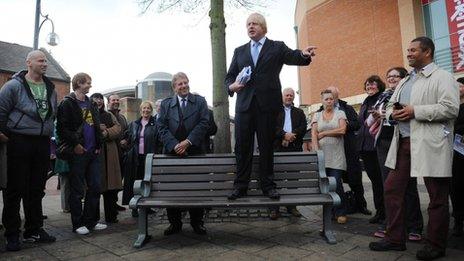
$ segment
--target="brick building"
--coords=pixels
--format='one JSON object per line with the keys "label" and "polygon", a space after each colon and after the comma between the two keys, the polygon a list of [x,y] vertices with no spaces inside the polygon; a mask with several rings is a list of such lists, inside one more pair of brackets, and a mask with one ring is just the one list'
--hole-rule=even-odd
{"label": "brick building", "polygon": [[455,0],[298,0],[296,5],[295,18],[295,25],[298,47],[302,48],[310,44],[318,46],[317,55],[311,66],[299,68],[300,97],[300,104],[307,105],[310,113],[319,107],[320,97],[320,92],[329,86],[334,85],[340,88],[342,98],[355,105],[361,103],[365,97],[363,87],[364,80],[373,73],[385,78],[386,70],[394,66],[403,66],[409,70],[406,58],[406,51],[411,40],[416,37],[425,35],[433,39],[436,45],[436,51],[435,62],[441,67],[454,73],[456,77],[461,75],[461,58],[464,66],[464,56],[459,48],[459,36],[464,33],[459,30],[461,25],[457,23],[464,14],[455,10],[461,10]]}
{"label": "brick building", "polygon": [[[26,69],[25,61],[27,54],[33,49],[30,47],[0,41],[0,88],[17,72]],[[48,61],[48,67],[46,76],[50,78],[55,85],[58,96],[58,101],[62,100],[64,96],[70,93],[70,77],[66,72],[51,55],[51,54],[44,49],[39,49],[44,52]]]}

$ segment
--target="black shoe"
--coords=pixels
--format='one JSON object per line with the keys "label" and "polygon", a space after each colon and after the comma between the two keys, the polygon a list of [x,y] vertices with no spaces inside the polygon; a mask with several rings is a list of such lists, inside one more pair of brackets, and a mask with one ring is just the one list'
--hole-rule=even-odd
{"label": "black shoe", "polygon": [[271,210],[270,213],[270,219],[273,220],[277,220],[279,218],[279,214],[280,214],[278,210]]}
{"label": "black shoe", "polygon": [[119,222],[120,221],[116,218],[112,219],[105,219],[105,222],[108,224],[114,224]]}
{"label": "black shoe", "polygon": [[117,204],[116,203],[116,207],[117,211],[125,211],[126,209],[126,208]]}
{"label": "black shoe", "polygon": [[47,215],[42,215],[42,219],[44,220],[49,218],[48,217]]}
{"label": "black shoe", "polygon": [[191,225],[193,229],[194,233],[198,234],[199,235],[206,235],[207,233],[206,229],[203,225],[199,224],[194,224],[196,225]]}
{"label": "black shoe", "polygon": [[360,207],[357,212],[362,214],[365,215],[372,215],[372,212],[365,207]]}
{"label": "black shoe", "polygon": [[380,240],[382,241],[373,242],[369,243],[369,246],[370,250],[377,251],[392,251],[390,250],[399,251],[405,251],[406,249],[406,245],[404,244],[399,244],[391,243],[385,240]]}
{"label": "black shoe", "polygon": [[463,224],[462,220],[460,221],[455,219],[455,221],[453,222],[455,222],[452,235],[457,237],[461,237],[463,234]]}
{"label": "black shoe", "polygon": [[182,226],[176,225],[172,225],[172,224],[164,231],[164,235],[166,236],[178,233],[182,231]]}
{"label": "black shoe", "polygon": [[228,196],[228,200],[234,200],[247,195],[247,190],[241,189],[234,189],[230,195]]}
{"label": "black shoe", "polygon": [[269,197],[271,199],[276,200],[280,199],[280,195],[279,194],[275,189],[270,189],[268,190],[263,192],[264,195]]}
{"label": "black shoe", "polygon": [[382,215],[378,213],[376,213],[376,215],[369,219],[369,223],[374,224],[382,224],[384,223],[384,219],[385,219],[384,215]]}
{"label": "black shoe", "polygon": [[56,239],[55,237],[48,234],[45,230],[41,229],[39,229],[39,231],[35,233],[30,234],[25,232],[23,235],[23,242],[28,243],[51,243],[56,241]]}
{"label": "black shoe", "polygon": [[298,211],[296,207],[292,208],[287,208],[287,212],[293,216],[296,217],[302,217],[302,214]]}
{"label": "black shoe", "polygon": [[139,216],[138,211],[137,209],[132,209],[132,213],[131,214],[133,218],[137,218]]}
{"label": "black shoe", "polygon": [[19,235],[11,235],[6,237],[6,250],[9,251],[17,251],[21,250],[21,246],[19,238]]}
{"label": "black shoe", "polygon": [[428,245],[425,245],[422,249],[418,250],[416,254],[416,258],[419,260],[433,260],[445,256],[445,250],[440,250],[432,247]]}

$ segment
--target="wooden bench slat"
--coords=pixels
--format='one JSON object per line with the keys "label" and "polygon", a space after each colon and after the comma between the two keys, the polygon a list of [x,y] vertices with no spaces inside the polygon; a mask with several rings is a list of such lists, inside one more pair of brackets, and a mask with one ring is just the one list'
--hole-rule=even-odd
{"label": "wooden bench slat", "polygon": [[157,208],[172,207],[215,207],[227,206],[234,207],[259,207],[289,205],[310,205],[333,204],[333,199],[328,195],[321,194],[317,195],[307,195],[306,197],[296,196],[283,196],[278,200],[272,200],[266,197],[250,197],[242,198],[232,201],[230,201],[223,197],[195,198],[181,198],[174,200],[167,198],[146,198],[140,200],[138,204],[140,206],[144,206],[144,205]]}
{"label": "wooden bench slat", "polygon": [[[188,182],[162,183],[152,183],[152,189],[155,190],[191,190],[203,190],[226,189],[233,189],[233,182],[222,182]],[[277,188],[284,188],[307,187],[318,187],[319,185],[318,180],[314,180],[300,181],[290,180],[292,181],[275,181]],[[251,189],[256,189],[260,188],[259,182],[250,182],[248,188]]]}
{"label": "wooden bench slat", "polygon": [[[226,197],[233,191],[229,189],[230,190],[207,190],[185,191],[151,191],[150,196],[154,198],[163,197],[187,197],[185,196],[194,197],[212,197],[210,196]],[[317,186],[312,188],[306,188],[284,189],[277,189],[280,195],[294,195],[319,194],[320,190]],[[247,194],[250,196],[258,196],[262,195],[262,192],[259,188],[254,190],[248,190]]]}
{"label": "wooden bench slat", "polygon": [[[235,157],[224,158],[208,157],[197,157],[194,156],[185,158],[173,157],[162,157],[160,158],[154,157],[153,164],[155,166],[184,166],[207,165],[236,165],[236,161]],[[317,162],[317,156],[309,154],[304,154],[300,155],[296,155],[288,156],[289,155],[281,156],[274,156],[274,164],[300,163],[304,163],[308,164],[310,162]],[[253,161],[258,162],[257,156]]]}
{"label": "wooden bench slat", "polygon": [[[162,174],[152,175],[152,182],[182,182],[189,181],[187,182],[206,181],[233,181],[235,178],[235,174],[218,174]],[[309,172],[304,173],[300,172],[275,172],[274,180],[280,180],[305,179],[317,179],[320,175],[316,172]],[[256,175],[252,175],[252,179],[256,179]]]}
{"label": "wooden bench slat", "polygon": [[[212,165],[185,166],[179,165],[163,166],[159,166],[155,165],[152,169],[152,173],[158,174],[171,173],[177,174],[182,173],[212,173],[210,172],[219,173],[236,173],[236,165],[218,165],[210,166]],[[294,163],[292,164],[274,164],[274,172],[293,171],[318,171],[318,165],[316,164],[301,163],[299,164]],[[253,172],[258,172],[258,164],[253,164],[252,169]]]}

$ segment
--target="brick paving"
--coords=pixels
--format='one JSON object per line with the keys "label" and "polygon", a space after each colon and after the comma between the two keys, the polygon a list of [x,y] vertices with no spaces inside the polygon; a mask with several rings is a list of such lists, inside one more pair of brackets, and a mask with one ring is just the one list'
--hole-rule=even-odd
{"label": "brick paving", "polygon": [[[52,177],[47,184],[47,194],[44,200],[44,213],[49,216],[45,223],[45,229],[57,237],[57,242],[50,244],[23,244],[23,249],[19,252],[5,252],[5,241],[3,235],[0,235],[0,260],[148,260],[294,260],[415,260],[415,252],[421,247],[421,243],[407,243],[408,251],[380,253],[368,251],[368,243],[375,239],[371,236],[377,227],[368,223],[368,217],[358,214],[350,215],[347,224],[343,225],[334,224],[338,245],[328,245],[319,235],[322,224],[322,210],[321,206],[299,207],[303,218],[294,218],[284,212],[278,221],[270,221],[267,209],[240,209],[236,210],[214,209],[208,212],[205,219],[208,236],[199,236],[193,233],[188,221],[184,222],[183,233],[166,237],[162,233],[167,226],[165,210],[160,210],[149,217],[149,232],[153,237],[142,249],[136,249],[132,247],[137,234],[136,220],[130,216],[130,209],[120,213],[118,224],[110,225],[107,230],[94,232],[86,236],[80,236],[71,232],[70,215],[61,211],[59,191],[56,190],[56,177]],[[440,260],[464,260],[464,238],[450,237],[447,256]],[[428,196],[422,185],[419,185],[422,208],[426,219],[426,206],[428,202]],[[370,209],[373,209],[369,183],[365,183],[366,195]],[[0,198],[0,206],[4,205]]]}

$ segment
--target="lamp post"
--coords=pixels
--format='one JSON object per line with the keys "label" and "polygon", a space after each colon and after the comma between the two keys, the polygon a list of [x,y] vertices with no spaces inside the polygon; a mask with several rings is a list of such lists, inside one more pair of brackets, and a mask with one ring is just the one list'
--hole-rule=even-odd
{"label": "lamp post", "polygon": [[[41,0],[36,0],[36,4],[35,23],[34,38],[33,49],[36,50],[38,49],[38,42],[40,30],[42,26],[47,20],[51,22],[52,26],[52,31],[47,37],[47,43],[52,46],[56,46],[58,43],[59,39],[58,35],[54,32],[54,24],[52,20],[48,17],[48,13],[47,15],[42,15],[41,12]],[[41,23],[40,19],[41,15],[44,19]]]}

